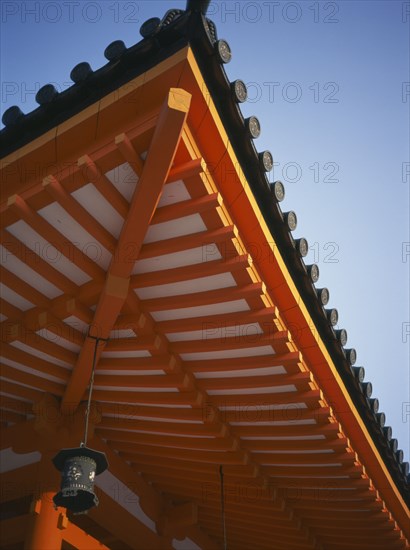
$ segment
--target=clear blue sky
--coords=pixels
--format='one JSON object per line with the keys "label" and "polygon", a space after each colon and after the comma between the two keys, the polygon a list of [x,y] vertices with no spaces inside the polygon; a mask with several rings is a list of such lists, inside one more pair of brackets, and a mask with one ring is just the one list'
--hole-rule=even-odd
{"label": "clear blue sky", "polygon": [[[330,305],[339,309],[339,328],[346,328],[349,336],[348,347],[356,347],[359,365],[363,365],[394,434],[409,461],[410,396],[409,381],[409,353],[410,331],[409,294],[410,238],[409,233],[409,112],[410,98],[409,49],[410,3],[399,1],[358,1],[316,2],[310,0],[297,2],[265,1],[213,1],[207,14],[216,22],[219,37],[228,40],[234,59],[225,67],[231,80],[240,78],[248,84],[249,101],[241,106],[245,117],[254,114],[261,120],[262,133],[256,144],[259,150],[270,149],[276,161],[274,179],[281,179],[286,187],[285,210],[295,210],[298,216],[296,235],[306,237],[311,247],[307,260],[318,262],[321,273],[319,285],[330,288]],[[128,47],[140,40],[139,27],[147,18],[163,15],[170,7],[185,9],[185,0],[165,1],[48,1],[24,2],[4,0],[1,5],[1,70],[2,86],[1,111],[17,103],[26,113],[36,107],[34,96],[40,86],[52,81],[60,91],[71,85],[69,73],[79,61],[88,61],[95,70],[106,62],[102,52],[111,41],[121,38]]]}

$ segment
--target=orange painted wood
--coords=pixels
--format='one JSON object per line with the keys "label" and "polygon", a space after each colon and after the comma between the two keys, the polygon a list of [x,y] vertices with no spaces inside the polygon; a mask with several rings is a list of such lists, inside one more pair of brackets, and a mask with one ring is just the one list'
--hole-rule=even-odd
{"label": "orange painted wood", "polygon": [[172,392],[168,393],[164,392],[139,392],[135,390],[131,391],[120,391],[100,390],[96,389],[94,393],[96,401],[102,401],[114,403],[118,403],[122,401],[126,403],[135,403],[143,405],[181,405],[200,406],[203,398],[196,391],[178,392]]}
{"label": "orange painted wood", "polygon": [[78,266],[81,270],[92,278],[101,279],[104,273],[102,269],[98,266],[81,250],[72,243],[68,243],[67,239],[57,230],[32,209],[22,198],[17,195],[13,195],[8,202],[9,207],[15,211],[20,217],[48,242],[54,246],[57,250],[69,260]]}
{"label": "orange painted wood", "polygon": [[76,353],[61,346],[35,333],[32,329],[25,327],[21,321],[10,325],[9,330],[13,340],[18,340],[37,351],[45,353],[51,356],[51,358],[56,358],[67,363],[69,365],[74,364],[76,359]]}
{"label": "orange painted wood", "polygon": [[[57,317],[61,319],[72,316],[77,317],[81,321],[87,324],[91,324],[92,322],[94,312],[77,298],[73,298],[65,295],[54,300],[50,310]],[[76,327],[76,321],[75,320],[70,326]]]}
{"label": "orange painted wood", "polygon": [[[225,411],[223,416],[229,422],[244,422],[248,421],[248,425],[233,425],[231,430],[241,436],[247,436],[264,437],[268,436],[283,437],[300,437],[314,435],[322,435],[326,438],[333,438],[339,433],[339,426],[335,423],[327,423],[330,413],[328,408],[324,408],[322,417],[322,409],[317,409],[309,410],[293,408],[289,406],[289,408],[282,411],[278,410],[262,411],[249,409],[248,411],[237,410],[231,411]],[[297,425],[296,420],[312,419],[314,424]],[[269,422],[278,421],[288,421],[288,425],[269,425]],[[255,425],[255,422],[265,422],[267,425]]]}
{"label": "orange painted wood", "polygon": [[213,424],[171,422],[147,421],[137,419],[116,417],[110,417],[104,416],[98,428],[119,429],[126,429],[132,431],[132,433],[149,433],[153,434],[157,433],[166,435],[195,436],[193,435],[220,437],[226,436],[226,429],[221,423]]}
{"label": "orange painted wood", "polygon": [[[170,458],[178,458],[182,460],[197,462],[204,462],[210,464],[246,464],[246,453],[239,451],[212,451],[198,450],[168,448],[166,455]],[[163,456],[164,452],[161,447],[157,447],[145,445],[140,445],[133,443],[116,442],[111,444],[118,451],[136,455],[137,458],[139,455],[154,456]]]}
{"label": "orange painted wood", "polygon": [[10,411],[16,413],[19,417],[19,421],[25,420],[27,415],[32,413],[32,404],[14,398],[10,396],[0,395],[0,403],[1,415],[6,412]]}
{"label": "orange painted wood", "polygon": [[[330,453],[326,456],[336,458],[338,452],[345,451],[347,445],[345,440],[337,438],[331,440],[327,439],[323,440],[297,440],[299,441],[291,440],[286,441],[280,440],[241,440],[241,447],[250,451],[261,451],[270,452],[279,459],[285,456],[287,451],[299,451],[301,457],[314,457],[319,463],[324,454],[320,451],[325,450],[332,450],[336,453]],[[311,455],[304,454],[303,451],[312,451]]]}
{"label": "orange painted wood", "polygon": [[[164,297],[155,299],[141,300],[141,307],[145,310],[151,312],[172,309],[178,309],[186,307],[191,307],[226,302],[227,296],[227,289],[216,289],[218,290],[207,291],[183,295]],[[229,300],[245,299],[257,297],[264,293],[264,287],[263,283],[254,283],[238,287],[229,288]]]}
{"label": "orange painted wood", "polygon": [[6,410],[2,410],[0,413],[0,417],[2,422],[10,423],[13,424],[18,423],[22,423],[25,419],[26,421],[26,416],[21,414],[17,412]]}
{"label": "orange painted wood", "polygon": [[78,291],[78,286],[51,265],[45,261],[43,257],[27,247],[6,230],[2,230],[0,234],[1,243],[11,255],[15,256],[26,264],[37,273],[53,284],[62,291],[72,295],[76,295]]}
{"label": "orange painted wood", "polygon": [[2,380],[1,384],[2,390],[4,393],[26,400],[30,402],[35,402],[42,398],[43,392],[39,390],[33,388],[29,388],[22,385],[4,380]]}
{"label": "orange painted wood", "polygon": [[[18,277],[13,273],[9,271],[3,265],[0,269],[0,279],[4,285],[8,287],[21,296],[32,303],[45,308],[49,306],[50,301],[47,297],[32,286]],[[7,265],[7,262],[4,264]]]}
{"label": "orange painted wood", "polygon": [[89,155],[84,155],[78,159],[78,166],[83,179],[84,183],[92,183],[99,192],[116,211],[125,219],[128,214],[128,210],[129,206],[127,201],[104,174],[100,170],[94,161],[90,157]]}
{"label": "orange painted wood", "polygon": [[40,513],[35,516],[31,532],[26,539],[24,549],[27,550],[58,550],[61,548],[62,540],[62,532],[58,527],[59,512],[54,509],[54,505],[52,498],[55,493],[51,492],[47,492],[42,495],[40,502]]}
{"label": "orange painted wood", "polygon": [[115,143],[124,158],[128,163],[131,167],[135,174],[139,176],[143,169],[143,162],[140,156],[136,152],[130,141],[129,137],[124,133],[123,133],[115,137]]}
{"label": "orange painted wood", "polygon": [[[163,470],[169,468],[173,471],[170,472],[177,477],[186,475],[199,476],[207,476],[208,479],[217,483],[219,488],[219,465],[202,462],[193,462],[175,457],[161,456],[155,456],[137,455],[121,451],[120,455],[126,460],[130,461],[134,470],[143,472],[149,471],[152,466],[155,470],[159,468]],[[254,480],[258,474],[258,469],[255,464],[251,463],[247,464],[234,464],[224,463],[224,474],[233,477],[243,479],[245,484],[250,480]]]}
{"label": "orange painted wood", "polygon": [[206,391],[211,390],[249,389],[249,393],[252,393],[252,389],[268,387],[275,387],[287,385],[295,385],[299,391],[308,390],[313,377],[310,372],[304,372],[291,375],[286,374],[282,374],[262,376],[255,376],[232,378],[234,377],[206,379],[208,378],[198,379],[196,383],[199,388]]}
{"label": "orange painted wood", "polygon": [[170,435],[158,434],[135,433],[118,429],[108,429],[97,427],[97,433],[101,438],[111,441],[114,445],[118,444],[112,442],[123,442],[136,443],[138,447],[149,446],[154,448],[146,450],[156,452],[158,447],[167,449],[166,453],[168,456],[168,449],[192,450],[231,451],[235,449],[235,441],[229,437],[220,438],[208,437],[183,437]]}
{"label": "orange painted wood", "polygon": [[353,467],[354,463],[354,453],[342,453],[338,452],[332,453],[322,453],[318,452],[310,453],[273,453],[269,451],[254,453],[254,459],[259,463],[269,466],[279,465],[285,467],[285,465],[289,466],[289,470],[292,471],[294,466],[302,465],[307,467],[311,465],[318,464],[318,466],[312,466],[309,472],[313,475],[319,471],[324,474],[333,474],[327,470],[330,468]]}
{"label": "orange painted wood", "polygon": [[101,358],[99,362],[97,372],[102,372],[109,370],[124,370],[129,371],[129,374],[138,374],[139,371],[162,370],[171,373],[175,371],[177,367],[177,363],[175,359],[172,355],[165,354],[151,357],[138,358],[138,357]]}
{"label": "orange painted wood", "polygon": [[43,180],[43,186],[53,199],[59,203],[67,213],[91,235],[109,251],[113,252],[115,248],[116,242],[115,238],[77,201],[64,188],[54,176],[50,175]]}
{"label": "orange painted wood", "polygon": [[49,380],[41,376],[37,376],[30,374],[18,369],[4,364],[0,364],[0,376],[17,383],[36,388],[41,391],[48,392],[60,396],[64,393],[64,385]]}
{"label": "orange painted wood", "polygon": [[[295,477],[290,471],[287,476],[285,475],[277,478],[273,478],[275,486],[289,492],[293,496],[298,489],[298,488],[304,490],[308,488],[317,491],[319,496],[323,490],[325,493],[333,490],[342,492],[348,494],[353,494],[354,491],[362,489],[366,491],[369,487],[369,480],[360,477],[350,478],[349,477],[337,479],[329,477],[316,478],[307,476],[301,477]],[[275,472],[275,469],[271,467],[264,467],[264,471],[268,474],[274,476]]]}
{"label": "orange painted wood", "polygon": [[285,354],[280,354],[261,356],[241,357],[239,363],[237,358],[191,361],[185,361],[183,365],[194,373],[209,372],[214,372],[233,371],[253,368],[257,369],[283,365],[287,372],[301,372],[298,363],[301,359],[300,352],[290,352]]}
{"label": "orange painted wood", "polygon": [[150,225],[152,225],[178,219],[190,215],[198,213],[206,212],[221,205],[222,203],[222,197],[217,193],[213,193],[208,195],[204,195],[197,198],[186,200],[166,206],[159,207],[154,214]]}
{"label": "orange painted wood", "polygon": [[4,548],[11,547],[15,545],[24,543],[24,538],[27,531],[30,518],[31,517],[27,514],[6,519],[2,519],[0,524],[1,542]]}
{"label": "orange painted wood", "polygon": [[[57,318],[51,311],[40,308],[34,308],[25,313],[23,318],[25,330],[32,331],[33,334],[43,329],[46,330],[49,336],[44,337],[59,346],[63,347],[68,344],[74,344],[80,347],[82,346],[84,339],[83,333],[75,327],[75,324],[70,325]],[[66,317],[67,313],[63,313],[63,317]]]}
{"label": "orange painted wood", "polygon": [[[273,344],[276,339],[285,340],[288,336],[286,331],[278,333],[274,322],[277,312],[276,308],[262,308],[258,310],[248,310],[232,313],[225,313],[187,318],[185,319],[175,319],[171,321],[159,321],[157,324],[158,330],[164,333],[171,333],[198,330],[203,330],[206,336],[206,330],[223,329],[227,327],[234,327],[247,324],[256,323],[262,323],[261,328],[266,330],[270,334],[256,334],[252,332],[249,338],[264,342],[260,345],[265,345],[268,336]],[[208,337],[207,344],[212,346],[212,339]],[[227,304],[230,300],[227,295]]]}
{"label": "orange painted wood", "polygon": [[103,387],[105,386],[135,388],[137,392],[144,388],[150,388],[154,393],[156,389],[169,388],[169,389],[176,388],[180,390],[187,389],[192,390],[189,378],[186,374],[182,373],[178,374],[158,375],[145,375],[141,376],[135,375],[104,375],[100,374],[95,376],[95,382],[96,386]]}
{"label": "orange painted wood", "polygon": [[93,537],[89,534],[84,531],[74,524],[68,521],[66,526],[62,530],[62,534],[63,540],[71,544],[74,548],[91,550],[110,550],[110,548]]}
{"label": "orange painted wood", "polygon": [[[155,550],[162,550],[160,537],[138,520],[135,516],[130,514],[121,504],[121,501],[118,502],[100,490],[99,495],[100,502],[99,506],[89,511],[89,517],[111,533],[119,540],[136,550],[142,550],[149,548]],[[168,550],[172,550],[168,547],[164,547]],[[128,498],[132,498],[130,494]]]}
{"label": "orange painted wood", "polygon": [[173,167],[170,171],[167,179],[167,183],[174,182],[174,181],[187,179],[206,171],[206,165],[205,161],[201,158],[196,158],[183,163]]}
{"label": "orange painted wood", "polygon": [[143,245],[137,259],[145,259],[160,256],[166,254],[170,254],[187,250],[194,248],[203,247],[203,259],[205,259],[207,254],[207,245],[224,243],[228,240],[236,237],[237,233],[234,226],[228,226],[209,231],[205,231],[163,240]]}
{"label": "orange painted wood", "polygon": [[[0,296],[0,312],[8,318],[7,321],[13,320],[17,320],[22,319],[23,315],[23,311],[8,302],[2,298]],[[5,324],[4,327],[7,327],[7,324]],[[6,338],[4,339],[7,339],[7,335]],[[1,337],[4,338],[4,336]]]}
{"label": "orange painted wood", "polygon": [[[134,419],[143,419],[150,418],[161,419],[165,418],[172,422],[174,420],[192,423],[201,423],[210,419],[212,411],[207,411],[199,406],[196,408],[172,408],[166,409],[162,407],[151,406],[148,404],[142,405],[132,403],[136,401],[134,398],[132,401],[123,403],[119,401],[103,402],[99,402],[99,408],[103,414],[110,414],[119,420],[123,417]],[[188,397],[192,399],[196,397],[194,393],[189,393]],[[186,396],[183,393],[176,397],[176,400]],[[211,418],[215,418],[214,414]]]}
{"label": "orange painted wood", "polygon": [[[257,408],[263,406],[283,404],[288,405],[298,403],[304,403],[309,406],[315,406],[320,396],[320,390],[313,390],[306,392],[289,391],[271,394],[224,395],[213,395],[208,397],[209,402],[215,405],[220,406],[230,405],[235,407],[235,411],[239,414],[247,411],[249,407],[254,407],[254,410],[263,410]],[[304,411],[295,406],[286,408],[288,421],[299,419],[300,411]],[[272,418],[272,412],[278,416],[283,415],[283,410],[273,410],[273,407],[270,412]]]}
{"label": "orange painted wood", "polygon": [[251,260],[249,255],[245,254],[229,260],[222,259],[210,261],[186,266],[142,274],[133,275],[131,278],[131,288],[135,289],[189,280],[225,273],[232,273],[243,269],[250,266]]}
{"label": "orange painted wood", "polygon": [[[128,293],[129,277],[133,267],[133,262],[125,259],[123,253],[131,244],[137,258],[148,225],[152,217],[159,199],[161,191],[173,160],[189,107],[190,95],[177,90],[170,90],[167,99],[163,105],[152,140],[140,179],[131,202],[126,220],[120,234],[115,253],[110,265],[104,291],[100,297],[93,322],[99,331],[98,335],[107,338],[120,312]],[[62,404],[63,409],[76,407],[88,383],[92,365],[93,343],[91,339],[87,339],[83,347],[64,396]],[[145,204],[142,212],[139,204]],[[87,168],[89,164],[87,159]]]}
{"label": "orange painted wood", "polygon": [[146,336],[141,336],[137,338],[119,338],[111,339],[106,346],[106,351],[125,351],[141,351],[145,350],[152,351],[159,349],[162,340],[159,336],[154,333]]}
{"label": "orange painted wood", "polygon": [[[300,465],[297,465],[293,467],[283,466],[277,466],[270,464],[264,466],[264,471],[268,474],[278,479],[278,483],[281,477],[288,478],[292,478],[294,484],[294,479],[301,479],[301,483],[302,487],[306,477],[313,479],[316,477],[318,485],[323,486],[323,483],[339,482],[339,478],[350,478],[361,479],[362,471],[357,467],[348,467],[343,465],[339,466],[317,467],[312,467]],[[355,487],[355,484],[351,485]]]}

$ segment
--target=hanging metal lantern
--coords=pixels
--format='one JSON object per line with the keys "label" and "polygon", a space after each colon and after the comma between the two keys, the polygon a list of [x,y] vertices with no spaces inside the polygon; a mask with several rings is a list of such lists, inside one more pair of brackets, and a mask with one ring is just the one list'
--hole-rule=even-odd
{"label": "hanging metal lantern", "polygon": [[84,513],[91,508],[98,505],[98,498],[94,492],[94,486],[95,476],[100,474],[108,468],[108,463],[104,453],[85,447],[63,449],[54,457],[53,462],[56,468],[62,473],[61,490],[53,497],[54,505],[64,507],[76,514]]}

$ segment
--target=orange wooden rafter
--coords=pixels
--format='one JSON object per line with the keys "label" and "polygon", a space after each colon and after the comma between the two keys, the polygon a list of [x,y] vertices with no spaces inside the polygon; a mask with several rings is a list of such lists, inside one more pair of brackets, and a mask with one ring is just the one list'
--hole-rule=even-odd
{"label": "orange wooden rafter", "polygon": [[11,289],[28,301],[44,308],[48,307],[50,302],[49,299],[35,288],[11,272],[6,267],[2,266],[0,268],[0,279],[4,285]]}
{"label": "orange wooden rafter", "polygon": [[12,319],[17,320],[21,319],[23,315],[23,311],[8,302],[4,299],[0,297],[0,312],[4,315],[9,319]]}
{"label": "orange wooden rafter", "polygon": [[49,174],[43,181],[44,188],[50,195],[54,199],[63,207],[65,211],[91,235],[109,251],[114,252],[116,244],[116,239],[109,233],[107,229],[100,224],[79,202],[74,199],[72,195],[68,193],[57,179],[53,176]]}
{"label": "orange wooden rafter", "polygon": [[247,253],[238,257],[226,260],[225,258],[202,263],[159,271],[141,274],[132,275],[130,286],[134,289],[177,282],[210,276],[219,274],[239,271],[251,265],[252,260]]}
{"label": "orange wooden rafter", "polygon": [[78,167],[85,183],[91,182],[97,189],[100,193],[124,219],[127,218],[129,206],[127,201],[106,176],[100,170],[92,159],[87,155],[83,155],[78,161]]}
{"label": "orange wooden rafter", "polygon": [[[221,196],[217,193],[203,195],[197,198],[185,200],[171,205],[161,207],[157,209],[152,219],[151,225],[156,225],[156,224],[178,219],[190,215],[206,212],[221,205],[223,201]],[[200,165],[201,170],[204,169]]]}
{"label": "orange wooden rafter", "polygon": [[260,282],[252,283],[238,287],[233,287],[229,289],[229,294],[228,296],[225,288],[189,294],[142,300],[140,302],[141,308],[150,313],[157,311],[172,309],[176,309],[199,306],[205,304],[214,304],[226,302],[229,297],[229,300],[248,299],[260,296],[265,290],[264,284]]}
{"label": "orange wooden rafter", "polygon": [[[128,211],[126,220],[122,229],[115,253],[109,268],[104,289],[98,302],[93,322],[93,326],[97,328],[99,337],[108,338],[127,296],[129,288],[129,278],[135,262],[125,261],[123,252],[131,245],[137,259],[148,225],[152,217],[171,166],[190,104],[190,95],[178,89],[171,89],[160,113],[154,134],[142,172]],[[94,343],[92,339],[87,339],[81,351],[62,402],[63,409],[76,408],[88,383],[92,362]]]}
{"label": "orange wooden rafter", "polygon": [[92,278],[99,280],[104,276],[103,270],[98,266],[82,251],[73,244],[68,242],[65,236],[57,230],[49,223],[45,220],[35,211],[28,204],[23,198],[17,195],[12,195],[8,200],[8,206],[26,222],[35,231],[51,244],[63,255],[85,273]]}
{"label": "orange wooden rafter", "polygon": [[[32,328],[26,327],[21,321],[16,323],[9,323],[8,330],[9,336],[7,342],[18,340],[38,351],[59,359],[71,365],[75,363],[76,355],[74,352],[59,345],[52,341],[42,337],[35,332]],[[34,329],[38,330],[38,326],[34,326]]]}
{"label": "orange wooden rafter", "polygon": [[75,548],[91,550],[110,550],[110,548],[90,535],[68,520],[66,516],[60,513],[59,526],[62,532],[62,539],[67,542]]}
{"label": "orange wooden rafter", "polygon": [[[277,332],[275,321],[277,317],[277,308],[262,308],[259,310],[245,310],[233,313],[223,313],[219,314],[177,319],[170,321],[157,321],[158,330],[163,333],[172,333],[185,331],[204,330],[208,327],[212,329],[229,327],[254,323],[269,324],[269,328],[274,328],[274,334],[252,334],[253,339],[262,345],[273,345],[279,343],[280,338],[283,341],[288,340],[288,335],[287,331]],[[178,348],[180,346],[185,349],[191,345],[190,342],[182,342],[174,345]],[[226,340],[227,348],[230,340],[234,341],[236,339],[227,337]],[[208,339],[206,344],[212,346],[212,339]],[[226,302],[230,301],[229,294]]]}
{"label": "orange wooden rafter", "polygon": [[44,377],[31,374],[13,367],[0,363],[0,377],[9,379],[19,384],[23,384],[29,387],[34,387],[41,391],[48,392],[61,396],[64,392],[64,387],[63,383],[59,384]]}
{"label": "orange wooden rafter", "polygon": [[[237,229],[233,226],[227,226],[210,231],[204,231],[188,235],[163,240],[143,245],[139,255],[139,259],[143,259],[150,258],[172,253],[180,252],[194,248],[203,247],[212,244],[224,243],[228,240],[237,237]],[[204,248],[204,257],[206,254],[206,249]]]}
{"label": "orange wooden rafter", "polygon": [[226,433],[226,426],[222,426],[218,425],[201,423],[184,423],[152,421],[146,421],[138,419],[126,418],[116,418],[104,416],[100,424],[100,428],[111,429],[123,429],[130,430],[134,433],[147,433],[154,434],[156,433],[172,435],[186,435],[191,436],[200,435],[205,436],[224,437]]}
{"label": "orange wooden rafter", "polygon": [[[39,255],[34,251],[30,249],[10,233],[6,230],[2,229],[0,233],[1,244],[6,248],[9,253],[28,265],[33,270],[65,293],[69,294],[76,295],[78,291],[78,286],[47,262]],[[7,255],[4,262],[7,263]]]}

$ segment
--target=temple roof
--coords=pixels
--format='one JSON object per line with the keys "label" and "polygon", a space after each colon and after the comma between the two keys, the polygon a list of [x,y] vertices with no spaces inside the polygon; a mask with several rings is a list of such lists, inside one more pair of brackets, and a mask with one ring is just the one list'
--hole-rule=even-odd
{"label": "temple roof", "polygon": [[[131,279],[132,294],[138,301],[127,298],[129,311],[113,321],[110,340],[102,352],[96,375],[95,400],[100,403],[103,420],[97,432],[116,452],[148,474],[161,487],[174,495],[184,467],[188,469],[187,448],[195,463],[192,481],[209,483],[217,464],[225,463],[231,477],[251,476],[259,468],[269,477],[290,480],[292,466],[298,479],[307,480],[314,466],[337,469],[336,479],[355,478],[354,488],[373,486],[363,477],[364,447],[358,450],[353,428],[348,436],[338,427],[355,423],[369,433],[369,445],[380,457],[403,500],[410,503],[408,468],[390,435],[362,367],[355,368],[356,351],[346,348],[346,332],[335,329],[338,310],[326,308],[329,291],[317,288],[318,267],[304,264],[307,242],[291,236],[297,220],[293,213],[282,213],[283,184],[267,179],[272,160],[270,152],[255,149],[259,120],[243,118],[239,104],[246,99],[246,88],[241,81],[230,82],[223,66],[230,60],[229,44],[218,39],[216,27],[204,14],[207,2],[190,3],[186,11],[170,9],[162,19],[151,19],[141,27],[142,40],[128,49],[120,40],[106,47],[107,64],[94,72],[85,61],[72,70],[73,85],[59,94],[50,84],[37,93],[38,108],[24,116],[16,106],[5,112],[0,137],[5,157],[21,151],[29,157],[31,145],[57,127],[78,116],[106,98],[107,113],[113,92],[133,81],[140,98],[156,112],[158,101],[149,82],[162,82],[155,71],[178,75],[178,88],[169,97],[175,111],[189,109],[189,99],[177,90],[198,86],[191,74],[205,83],[215,110],[201,111],[206,98],[197,99],[189,123],[192,136],[187,129],[157,206],[153,201],[153,217],[134,231],[146,231]],[[80,175],[45,178],[41,189],[14,196],[15,176],[4,180],[2,192],[8,200],[2,224],[8,238],[2,241],[17,263],[6,266],[3,283],[20,297],[13,302],[13,294],[5,296],[7,316],[18,333],[21,321],[30,329],[30,308],[44,324],[36,334],[46,341],[51,321],[58,319],[58,331],[68,331],[70,316],[74,329],[63,334],[64,345],[38,341],[38,337],[26,335],[16,353],[12,329],[3,353],[9,360],[2,370],[7,396],[35,402],[45,390],[66,403],[80,402],[82,394],[75,389],[80,379],[75,367],[69,377],[67,367],[78,363],[77,355],[89,357],[92,346],[75,322],[91,327],[102,305],[96,298],[120,234],[120,218],[128,220],[133,190],[142,177],[145,156],[161,117],[138,114],[136,124],[110,146],[83,154],[77,167],[87,169],[87,180]],[[34,293],[27,280],[12,281],[14,275],[24,279],[18,261],[34,268],[23,249],[32,251],[38,234],[44,241],[52,229],[51,242],[59,242],[58,219],[67,212],[65,237],[71,242],[88,234],[102,245],[103,255],[93,262],[76,251],[63,270],[44,259],[39,263]],[[224,142],[215,129],[228,138],[230,154],[241,166],[232,188],[215,172],[207,171],[203,158],[217,159]],[[274,243],[270,259],[252,262],[251,232],[257,240]],[[265,405],[260,419],[245,420],[237,409],[239,395],[245,395],[249,406]],[[317,515],[307,495],[307,507],[300,505],[300,518],[307,518],[310,538],[320,515],[327,513],[318,503]],[[277,517],[287,505],[283,492],[293,485],[272,484]],[[157,437],[166,448],[174,480],[164,479]],[[261,230],[252,230],[240,216],[261,213]],[[72,298],[72,314],[64,318],[58,289]],[[32,356],[44,359],[41,376],[33,374]],[[212,533],[215,518],[210,510],[204,512],[204,522]],[[116,298],[105,290],[104,308],[110,311]],[[214,134],[214,146],[200,136],[205,128]],[[324,366],[324,359],[335,368],[331,382]],[[121,430],[117,431],[113,415],[123,417]],[[251,337],[239,339],[237,331],[251,330]],[[138,77],[150,75],[145,88],[139,85]],[[80,204],[81,222],[76,217],[74,200]],[[32,366],[22,374],[15,362]],[[264,501],[260,515],[272,513]],[[290,294],[300,297],[297,312]],[[240,188],[239,181],[249,184],[249,194]],[[350,403],[351,411],[337,408],[343,402]],[[122,274],[110,271],[106,283]],[[94,201],[100,205],[100,215],[91,209]],[[285,416],[295,406],[296,420]],[[310,335],[305,319],[312,319],[313,329]],[[107,114],[107,135],[114,126]],[[22,223],[30,226],[34,234],[30,238]],[[295,286],[289,295],[280,285]],[[315,463],[308,453],[321,452]],[[273,498],[268,489],[263,501]],[[214,502],[213,487],[207,497]],[[216,245],[225,247],[226,258]],[[176,434],[186,436],[184,445]],[[219,119],[221,126],[207,119]],[[18,421],[23,416],[17,406]],[[52,366],[51,356],[59,360]],[[161,147],[155,153],[161,159]]]}

